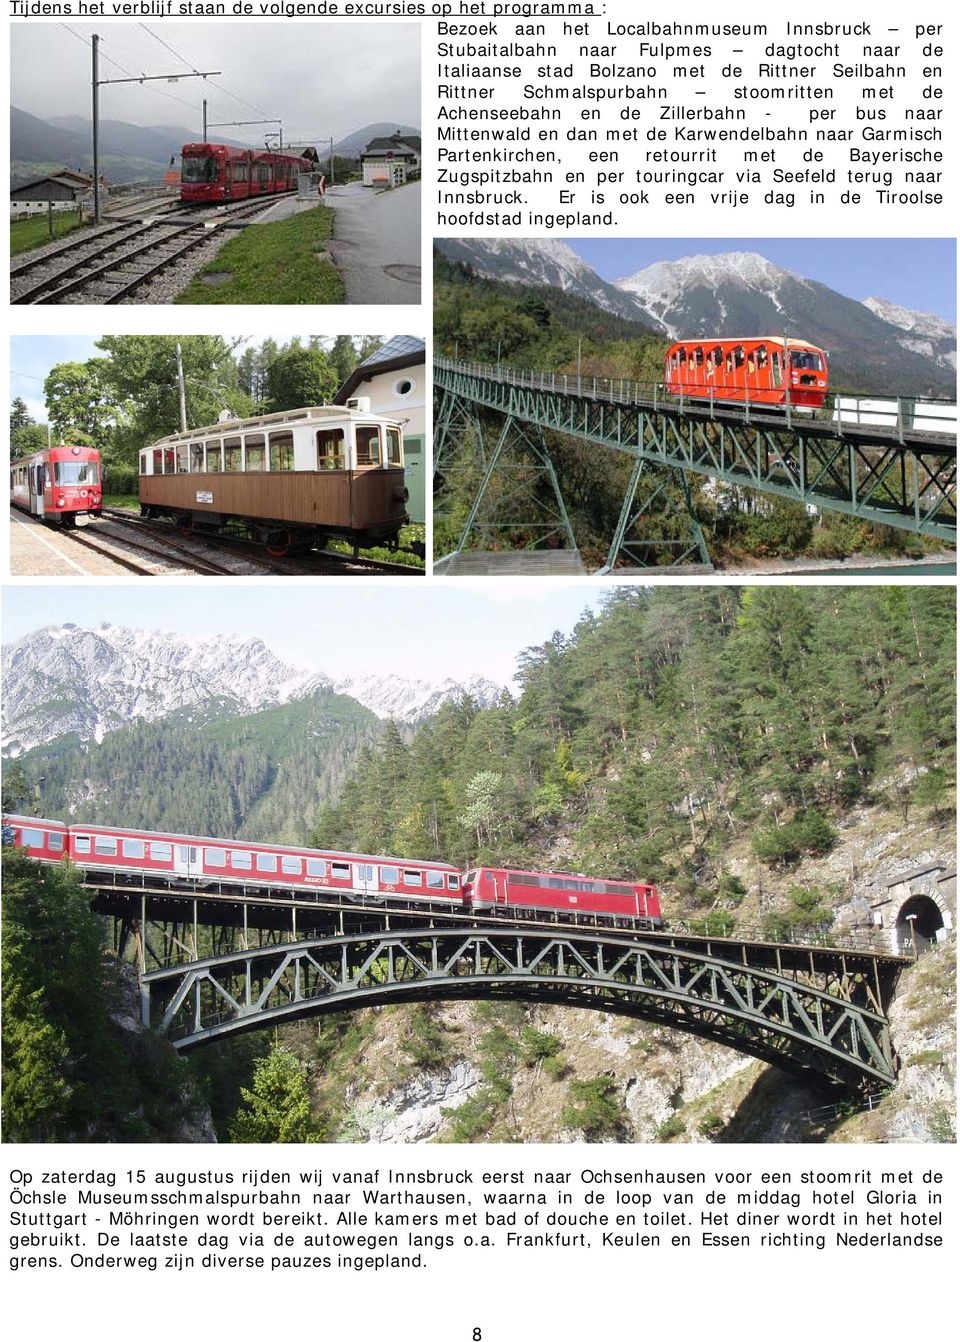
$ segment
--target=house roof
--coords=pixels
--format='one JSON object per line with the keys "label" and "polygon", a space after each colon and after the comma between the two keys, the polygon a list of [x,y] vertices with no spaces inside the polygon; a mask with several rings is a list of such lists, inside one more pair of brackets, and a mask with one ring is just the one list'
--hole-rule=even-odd
{"label": "house roof", "polygon": [[417,135],[404,135],[396,134],[388,137],[377,137],[370,141],[361,154],[361,158],[368,156],[377,156],[387,153],[417,155],[421,152],[421,137]]}
{"label": "house roof", "polygon": [[334,404],[342,404],[352,395],[360,384],[379,373],[398,370],[425,362],[426,354],[425,342],[421,338],[403,335],[392,338],[358,365],[333,397]]}

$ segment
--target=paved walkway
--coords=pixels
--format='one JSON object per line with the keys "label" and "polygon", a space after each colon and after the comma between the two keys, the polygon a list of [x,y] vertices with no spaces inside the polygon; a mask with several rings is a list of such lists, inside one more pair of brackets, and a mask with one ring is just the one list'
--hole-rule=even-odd
{"label": "paved walkway", "polygon": [[69,538],[56,530],[19,511],[10,511],[10,571],[12,576],[75,577],[97,576],[129,576],[129,571],[105,557],[81,546],[73,545]]}
{"label": "paved walkway", "polygon": [[416,182],[383,192],[353,184],[329,187],[324,202],[335,210],[333,238],[329,248],[343,277],[348,304],[419,304],[421,297],[421,276],[420,183]]}

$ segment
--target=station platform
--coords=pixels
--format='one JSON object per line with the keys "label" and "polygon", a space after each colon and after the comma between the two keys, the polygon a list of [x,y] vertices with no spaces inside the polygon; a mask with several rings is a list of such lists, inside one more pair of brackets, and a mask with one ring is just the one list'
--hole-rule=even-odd
{"label": "station platform", "polygon": [[532,550],[511,552],[492,552],[466,551],[450,554],[435,562],[432,571],[440,576],[585,576],[587,571],[577,550]]}
{"label": "station platform", "polygon": [[10,510],[10,572],[12,576],[75,577],[129,576],[129,571],[101,555],[73,543],[69,537],[25,513]]}

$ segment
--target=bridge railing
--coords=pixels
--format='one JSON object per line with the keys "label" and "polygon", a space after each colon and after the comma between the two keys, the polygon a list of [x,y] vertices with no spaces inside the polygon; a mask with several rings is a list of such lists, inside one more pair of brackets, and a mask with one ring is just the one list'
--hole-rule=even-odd
{"label": "bridge railing", "polygon": [[435,357],[436,366],[444,370],[539,391],[574,396],[621,405],[640,405],[655,409],[666,408],[707,410],[712,418],[718,409],[726,415],[739,410],[747,422],[760,414],[785,414],[788,427],[794,419],[835,423],[844,427],[884,428],[897,442],[904,443],[906,435],[930,434],[939,437],[957,437],[957,402],[934,398],[861,396],[840,391],[829,392],[821,408],[791,405],[787,386],[787,403],[781,407],[751,398],[749,389],[744,387],[742,400],[718,399],[712,389],[704,389],[695,395],[669,393],[664,383],[593,375],[569,374],[543,370],[531,370]]}

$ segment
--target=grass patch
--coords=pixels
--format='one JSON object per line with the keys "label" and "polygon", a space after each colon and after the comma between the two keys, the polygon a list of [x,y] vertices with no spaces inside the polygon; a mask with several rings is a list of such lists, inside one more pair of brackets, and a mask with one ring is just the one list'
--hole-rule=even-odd
{"label": "grass patch", "polygon": [[[252,224],[230,240],[209,263],[201,269],[175,301],[179,304],[327,304],[344,302],[344,289],[339,273],[331,262],[318,260],[316,253],[332,235],[333,211],[324,206],[319,206],[276,223]],[[203,277],[226,272],[233,277],[223,283],[203,283]]]}
{"label": "grass patch", "polygon": [[54,214],[53,221],[54,227],[53,238],[49,235],[47,214],[38,215],[24,220],[10,222],[10,252],[12,256],[43,246],[50,242],[66,236],[82,226],[74,212],[60,212]]}
{"label": "grass patch", "polygon": [[104,493],[102,497],[102,502],[104,506],[116,508],[123,508],[133,510],[139,513],[140,504],[138,496],[133,494],[116,494]]}

